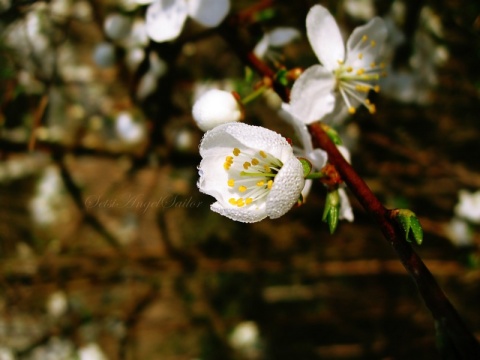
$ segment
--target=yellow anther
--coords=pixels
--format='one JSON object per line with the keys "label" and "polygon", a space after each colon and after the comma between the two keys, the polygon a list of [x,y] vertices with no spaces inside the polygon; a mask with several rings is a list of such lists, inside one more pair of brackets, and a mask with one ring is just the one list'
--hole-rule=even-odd
{"label": "yellow anther", "polygon": [[382,69],[386,67],[385,63],[381,62],[379,66],[381,67],[379,68],[383,68]]}
{"label": "yellow anther", "polygon": [[234,183],[235,183],[234,179],[229,179],[228,182],[228,186],[233,187],[234,187]]}
{"label": "yellow anther", "polygon": [[356,109],[352,106],[350,107],[349,107],[348,111],[350,114],[354,114],[356,111]]}
{"label": "yellow anther", "polygon": [[363,75],[365,72],[366,71],[362,68],[361,67],[358,71],[357,69],[357,75]]}
{"label": "yellow anther", "polygon": [[339,65],[343,65],[344,63],[344,61],[342,60],[337,60],[337,61]]}
{"label": "yellow anther", "polygon": [[370,105],[371,103],[372,102],[368,99],[365,99],[365,104]]}
{"label": "yellow anther", "polygon": [[233,162],[233,157],[231,156],[227,156],[226,158],[226,162]]}
{"label": "yellow anther", "polygon": [[267,183],[267,188],[270,190],[272,188],[273,184],[273,180],[269,180]]}
{"label": "yellow anther", "polygon": [[229,201],[230,204],[232,205],[236,205],[237,203],[237,202],[234,198],[230,198]]}
{"label": "yellow anther", "polygon": [[260,187],[265,185],[265,181],[261,180],[263,181],[259,181],[255,184]]}
{"label": "yellow anther", "polygon": [[259,160],[255,158],[254,157],[251,161],[252,164],[254,165],[258,165],[259,164]]}
{"label": "yellow anther", "polygon": [[229,170],[231,165],[231,163],[225,162],[224,165],[223,164],[225,170]]}
{"label": "yellow anther", "polygon": [[375,47],[376,46],[376,42],[373,40],[371,40],[370,45],[371,47]]}
{"label": "yellow anther", "polygon": [[371,68],[375,68],[376,67],[376,63],[374,62],[373,61],[370,65]]}
{"label": "yellow anther", "polygon": [[353,71],[353,68],[350,66],[345,70],[349,73]]}
{"label": "yellow anther", "polygon": [[267,156],[265,152],[264,151],[260,151],[259,153],[262,158],[267,158]]}
{"label": "yellow anther", "polygon": [[358,59],[361,59],[359,60],[363,59],[363,53],[359,53],[358,55]]}
{"label": "yellow anther", "polygon": [[238,207],[242,207],[245,206],[245,202],[243,198],[239,198],[236,203],[236,204]]}
{"label": "yellow anther", "polygon": [[270,167],[268,165],[264,165],[264,168],[265,172],[270,173],[271,171]]}
{"label": "yellow anther", "polygon": [[240,153],[241,152],[240,149],[236,148],[233,149],[233,154],[236,156],[238,156]]}
{"label": "yellow anther", "polygon": [[371,114],[374,114],[376,112],[376,108],[374,104],[370,104],[372,105],[369,105],[368,109]]}
{"label": "yellow anther", "polygon": [[380,86],[379,85],[375,85],[377,86],[373,86],[375,87],[373,88],[375,92],[378,92],[376,93],[380,92]]}
{"label": "yellow anther", "polygon": [[363,35],[362,39],[362,43],[363,42],[367,41],[368,37],[367,35]]}
{"label": "yellow anther", "polygon": [[244,169],[247,170],[251,165],[251,163],[247,162],[246,161],[243,165]]}
{"label": "yellow anther", "polygon": [[253,199],[251,198],[247,198],[245,201],[247,205],[251,204],[253,201]]}
{"label": "yellow anther", "polygon": [[239,186],[238,190],[241,192],[245,192],[247,189],[247,187],[242,185],[243,186]]}

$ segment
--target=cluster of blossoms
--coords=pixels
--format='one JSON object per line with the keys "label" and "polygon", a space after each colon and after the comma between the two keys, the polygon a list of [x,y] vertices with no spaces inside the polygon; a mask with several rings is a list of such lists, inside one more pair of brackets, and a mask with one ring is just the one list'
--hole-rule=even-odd
{"label": "cluster of blossoms", "polygon": [[[231,219],[244,222],[256,222],[268,217],[273,219],[281,216],[307,196],[314,178],[325,176],[322,172],[328,162],[328,155],[322,150],[314,148],[307,125],[317,121],[331,124],[348,113],[353,114],[358,106],[363,105],[373,114],[376,107],[367,99],[370,91],[379,91],[378,81],[383,71],[383,64],[377,63],[381,47],[387,36],[387,30],[383,20],[377,17],[354,31],[345,45],[338,26],[330,13],[323,6],[317,5],[308,12],[306,23],[308,38],[321,65],[314,65],[303,72],[293,84],[290,103],[281,105],[278,116],[292,126],[301,146],[293,146],[282,136],[268,129],[239,123],[244,114],[243,105],[236,95],[226,91],[214,90],[207,91],[194,105],[192,114],[199,127],[206,132],[200,144],[200,154],[202,158],[199,168],[200,177],[198,184],[200,191],[215,197],[216,202],[210,206],[212,210]],[[338,219],[353,220],[353,213],[345,190],[339,183],[329,189],[324,216],[330,212]],[[299,34],[291,28],[279,28],[266,35],[255,49],[256,56],[265,57],[270,46],[280,46],[296,38]],[[349,161],[348,149],[337,145],[345,158]]]}

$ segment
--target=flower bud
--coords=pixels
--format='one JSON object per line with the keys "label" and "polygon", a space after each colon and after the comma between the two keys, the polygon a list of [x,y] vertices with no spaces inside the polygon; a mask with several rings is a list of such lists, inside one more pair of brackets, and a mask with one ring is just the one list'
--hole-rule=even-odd
{"label": "flower bud", "polygon": [[242,117],[242,110],[239,103],[231,92],[213,89],[204,93],[195,103],[192,110],[192,115],[198,126],[201,130],[206,131],[210,130],[219,125],[227,123],[240,121]]}

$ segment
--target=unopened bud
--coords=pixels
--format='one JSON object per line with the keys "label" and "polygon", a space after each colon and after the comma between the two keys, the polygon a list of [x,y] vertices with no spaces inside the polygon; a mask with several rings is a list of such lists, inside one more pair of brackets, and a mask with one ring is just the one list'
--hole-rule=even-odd
{"label": "unopened bud", "polygon": [[212,89],[203,94],[195,103],[192,110],[192,114],[194,119],[201,130],[206,131],[210,130],[219,125],[231,122],[236,122],[242,119],[242,110],[240,104],[231,92],[216,89]]}

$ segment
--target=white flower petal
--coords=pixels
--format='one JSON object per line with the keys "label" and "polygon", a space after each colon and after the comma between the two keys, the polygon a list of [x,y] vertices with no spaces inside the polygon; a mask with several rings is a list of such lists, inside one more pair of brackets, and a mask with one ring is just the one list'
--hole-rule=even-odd
{"label": "white flower petal", "polygon": [[336,79],[332,73],[324,67],[319,65],[314,65],[307,69],[295,82],[292,88],[290,105],[292,114],[301,121],[308,124],[321,120],[327,114],[333,110],[335,103],[335,98],[333,94]]}
{"label": "white flower petal", "polygon": [[254,49],[253,52],[255,55],[256,56],[261,59],[265,57],[269,48],[270,42],[269,44],[269,39],[268,34],[265,34],[257,44]]}
{"label": "white flower petal", "polygon": [[269,45],[275,47],[279,47],[287,44],[300,37],[301,36],[300,31],[296,29],[291,27],[278,27],[267,33],[269,40]]}
{"label": "white flower petal", "polygon": [[340,204],[339,219],[342,220],[346,220],[350,222],[354,221],[354,214],[347,195],[345,189],[341,188],[337,191],[339,192],[340,200]]}
{"label": "white flower petal", "polygon": [[268,129],[256,126],[248,125],[241,123],[230,123],[218,126],[207,132],[204,136],[200,145],[200,155],[205,158],[211,156],[216,156],[221,152],[225,155],[231,152],[234,147],[243,148],[263,149],[278,159],[285,163],[292,154],[292,150],[290,144],[281,136],[277,133]]}
{"label": "white flower petal", "polygon": [[267,217],[267,213],[265,210],[266,207],[264,202],[257,208],[253,209],[245,207],[240,208],[231,206],[227,207],[221,206],[220,202],[217,202],[211,205],[211,210],[218,213],[223,216],[227,217],[233,220],[242,222],[247,223],[251,223],[261,221]]}
{"label": "white flower petal", "polygon": [[310,10],[307,16],[306,23],[308,39],[317,57],[326,68],[332,71],[338,66],[338,60],[343,61],[345,58],[345,53],[344,42],[340,32],[340,30],[334,18],[327,9],[320,5],[315,5]]}
{"label": "white flower petal", "polygon": [[188,0],[188,12],[191,17],[198,22],[203,25],[209,27],[213,27],[217,26],[221,23],[228,13],[230,9],[230,0]]}
{"label": "white flower petal", "polygon": [[[383,45],[387,37],[388,33],[387,27],[384,21],[380,17],[375,17],[366,24],[355,29],[350,36],[347,42],[347,58],[345,62],[346,64],[355,68],[363,67],[366,68],[370,67],[370,63],[377,61]],[[361,59],[359,58],[359,54],[362,54]]]}
{"label": "white flower petal", "polygon": [[158,0],[148,6],[146,14],[146,28],[148,36],[154,41],[159,42],[169,41],[177,38],[181,32],[186,19],[188,15],[187,5],[185,0]]}
{"label": "white flower petal", "polygon": [[268,216],[273,219],[280,217],[290,210],[294,204],[298,201],[301,191],[305,185],[305,181],[303,175],[303,167],[299,160],[292,156],[289,161],[285,163],[276,176],[272,189],[267,197],[266,208]]}

